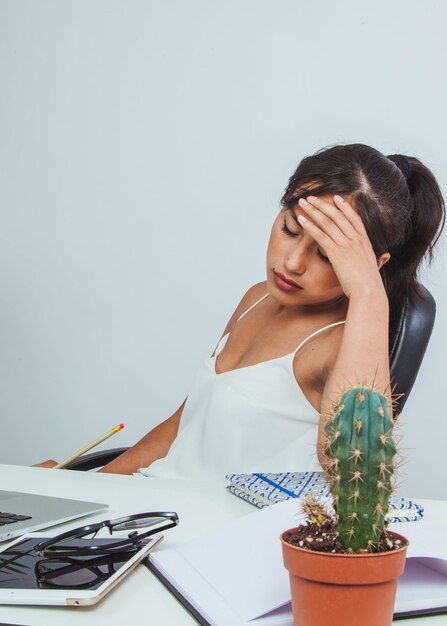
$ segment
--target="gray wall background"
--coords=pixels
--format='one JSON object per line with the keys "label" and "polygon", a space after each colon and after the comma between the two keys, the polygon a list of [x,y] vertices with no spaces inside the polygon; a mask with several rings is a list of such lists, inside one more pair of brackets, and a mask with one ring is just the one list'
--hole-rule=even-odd
{"label": "gray wall background", "polygon": [[[250,285],[264,278],[265,246],[286,180],[302,157],[334,142],[366,142],[387,153],[401,152],[422,158],[446,189],[445,111],[446,5],[442,0],[308,1],[229,0],[218,2],[202,0],[116,1],[0,0],[0,368],[1,462],[28,464],[52,457],[61,459],[122,420],[127,428],[103,447],[131,444],[151,427],[170,415],[185,398],[195,368],[213,349],[238,300]],[[401,419],[402,445],[408,461],[401,472],[402,493],[418,497],[447,498],[445,448],[447,432],[443,394],[447,355],[445,275],[447,270],[443,242],[432,267],[421,276],[438,301],[437,323],[421,372]]]}

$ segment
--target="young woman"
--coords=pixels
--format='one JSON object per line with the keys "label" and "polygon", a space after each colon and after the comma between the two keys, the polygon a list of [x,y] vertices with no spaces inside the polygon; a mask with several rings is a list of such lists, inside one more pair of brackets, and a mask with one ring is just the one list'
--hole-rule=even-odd
{"label": "young woman", "polygon": [[431,172],[416,158],[399,155],[386,156],[366,145],[356,144],[328,148],[302,160],[288,184],[281,202],[281,209],[274,222],[268,247],[266,280],[249,289],[234,312],[212,357],[206,360],[198,372],[188,398],[173,415],[101,471],[119,473],[139,472],[148,476],[222,478],[228,473],[259,471],[293,471],[320,469],[325,460],[322,448],[324,422],[337,398],[346,386],[365,383],[381,390],[391,403],[389,363],[389,337],[392,337],[405,296],[413,297],[417,291],[416,274],[423,257],[432,258],[432,251],[445,223],[445,211],[441,192]]}

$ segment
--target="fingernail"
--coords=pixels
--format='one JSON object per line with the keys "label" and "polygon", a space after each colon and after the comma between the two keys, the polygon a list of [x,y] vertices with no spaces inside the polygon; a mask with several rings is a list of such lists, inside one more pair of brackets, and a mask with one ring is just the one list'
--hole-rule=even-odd
{"label": "fingernail", "polygon": [[344,202],[344,200],[341,196],[337,195],[334,195],[334,199],[339,202]]}
{"label": "fingernail", "polygon": [[300,198],[299,203],[300,205],[304,207],[304,206],[308,205],[308,203],[304,198]]}
{"label": "fingernail", "polygon": [[309,202],[313,202],[317,200],[317,197],[313,196],[308,196],[307,199]]}
{"label": "fingernail", "polygon": [[297,216],[298,221],[302,224],[305,224],[308,220],[304,216],[300,215]]}

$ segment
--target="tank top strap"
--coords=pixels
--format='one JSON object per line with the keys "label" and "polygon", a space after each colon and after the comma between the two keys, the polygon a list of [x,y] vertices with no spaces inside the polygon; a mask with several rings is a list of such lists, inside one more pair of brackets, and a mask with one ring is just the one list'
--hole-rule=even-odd
{"label": "tank top strap", "polygon": [[238,322],[248,313],[262,301],[268,296],[270,295],[268,291],[264,296],[263,296],[246,310],[236,321],[236,323]]}
{"label": "tank top strap", "polygon": [[315,331],[305,338],[299,345],[296,349],[293,354],[296,355],[296,354],[301,347],[310,339],[316,335],[324,331],[325,330],[338,325],[345,324],[347,320],[342,320],[344,321],[340,321],[332,323],[321,328]]}
{"label": "tank top strap", "polygon": [[[230,333],[232,329],[224,335],[223,335],[216,347],[213,354],[217,358],[223,348]],[[268,296],[270,295],[268,292],[252,305],[236,320],[235,325],[241,319],[258,304]]]}

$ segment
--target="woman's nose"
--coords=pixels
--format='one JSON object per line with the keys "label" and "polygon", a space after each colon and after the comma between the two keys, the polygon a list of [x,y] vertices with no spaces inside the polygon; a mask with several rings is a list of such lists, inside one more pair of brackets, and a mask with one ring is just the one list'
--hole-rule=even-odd
{"label": "woman's nose", "polygon": [[289,251],[285,259],[285,267],[289,272],[301,275],[305,272],[307,266],[306,253],[303,246],[294,246],[294,248]]}

